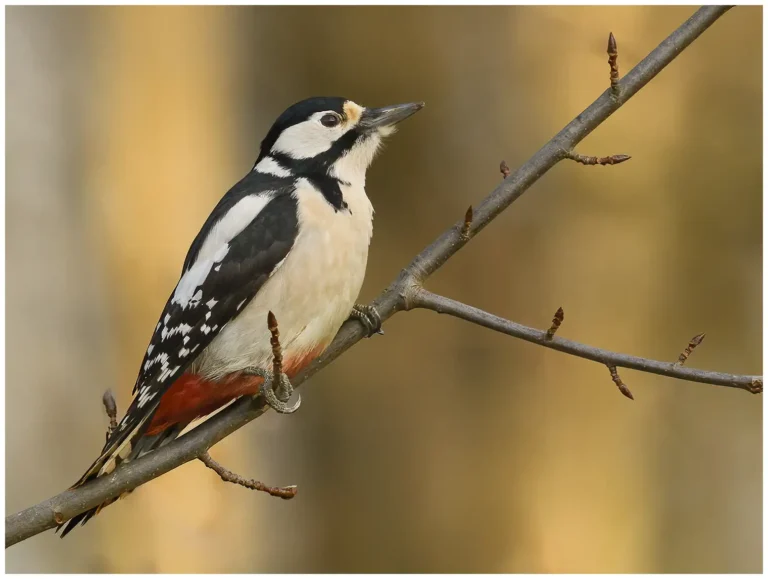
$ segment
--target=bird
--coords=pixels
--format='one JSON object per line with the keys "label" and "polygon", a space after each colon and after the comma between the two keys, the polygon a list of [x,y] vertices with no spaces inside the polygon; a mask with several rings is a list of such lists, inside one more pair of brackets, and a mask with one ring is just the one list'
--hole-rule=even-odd
{"label": "bird", "polygon": [[[370,335],[381,332],[381,318],[373,307],[356,304],[364,278],[373,226],[373,208],[365,189],[366,172],[384,139],[395,131],[395,125],[422,109],[423,101],[369,109],[343,97],[312,97],[293,104],[276,119],[261,143],[259,154],[251,170],[219,200],[190,246],[179,279],[163,309],[141,363],[128,410],[108,437],[100,455],[72,488],[113,472],[119,464],[136,459],[176,439],[190,424],[208,416],[242,396],[263,395],[268,405],[279,412],[292,413],[300,402],[288,404],[292,390],[290,379],[323,353],[347,318],[359,319]],[[271,314],[279,323],[284,376],[271,376],[272,350],[267,320]],[[58,525],[62,537],[118,499],[113,498]]]}

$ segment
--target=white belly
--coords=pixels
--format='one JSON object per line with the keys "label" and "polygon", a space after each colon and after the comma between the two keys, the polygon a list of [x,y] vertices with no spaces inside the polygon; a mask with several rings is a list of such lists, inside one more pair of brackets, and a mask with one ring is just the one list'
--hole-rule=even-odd
{"label": "white belly", "polygon": [[195,372],[213,380],[250,366],[270,368],[272,356],[266,317],[271,309],[278,322],[284,358],[287,362],[328,345],[350,313],[363,283],[372,228],[372,208],[362,186],[342,186],[342,191],[349,208],[338,212],[306,181],[300,180],[295,194],[299,202],[299,235],[285,260],[240,314],[226,326],[195,362]]}

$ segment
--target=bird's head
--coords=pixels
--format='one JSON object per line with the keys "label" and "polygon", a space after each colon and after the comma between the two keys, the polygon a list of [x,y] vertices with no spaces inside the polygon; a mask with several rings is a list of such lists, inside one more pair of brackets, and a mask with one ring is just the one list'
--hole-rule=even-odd
{"label": "bird's head", "polygon": [[278,117],[261,145],[261,151],[255,167],[258,171],[279,176],[314,174],[325,174],[347,181],[364,180],[365,173],[384,137],[395,131],[394,126],[422,108],[425,103],[412,103],[376,108],[366,108],[350,100],[338,97],[315,97],[294,104]]}

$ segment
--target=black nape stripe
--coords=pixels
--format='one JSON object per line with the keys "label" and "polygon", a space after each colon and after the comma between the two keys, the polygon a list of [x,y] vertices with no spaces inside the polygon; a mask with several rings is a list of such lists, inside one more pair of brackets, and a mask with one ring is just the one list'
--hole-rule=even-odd
{"label": "black nape stripe", "polygon": [[309,174],[304,176],[315,188],[319,190],[324,197],[334,208],[336,212],[345,210],[350,212],[347,202],[343,199],[343,194],[341,190],[341,184],[349,185],[350,184],[325,174]]}
{"label": "black nape stripe", "polygon": [[353,147],[359,138],[367,138],[359,134],[353,129],[346,133],[334,143],[328,150],[313,157],[304,159],[295,159],[284,153],[273,151],[268,155],[293,174],[294,178],[306,178],[316,187],[336,211],[349,211],[348,206],[344,199],[340,184],[349,185],[345,182],[328,174],[330,167]]}

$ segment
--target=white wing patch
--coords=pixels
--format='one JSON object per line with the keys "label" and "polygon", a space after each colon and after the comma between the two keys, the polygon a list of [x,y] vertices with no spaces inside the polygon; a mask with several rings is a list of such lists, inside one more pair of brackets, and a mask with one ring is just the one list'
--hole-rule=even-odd
{"label": "white wing patch", "polygon": [[230,209],[212,228],[204,242],[197,257],[197,261],[210,259],[218,252],[222,245],[226,245],[247,227],[273,198],[275,191],[267,191],[258,194],[246,196],[234,205]]}
{"label": "white wing patch", "polygon": [[172,298],[172,302],[180,305],[184,308],[195,305],[203,299],[202,292],[197,288],[204,283],[212,268],[225,258],[229,250],[229,243],[249,225],[273,198],[275,192],[265,192],[257,195],[250,195],[245,197],[238,202],[214,225],[203,243],[194,263],[184,273],[179,282]]}
{"label": "white wing patch", "polygon": [[187,307],[193,301],[199,302],[202,298],[202,292],[197,288],[204,283],[213,265],[223,260],[229,250],[229,245],[226,241],[213,256],[206,258],[199,257],[185,273],[181,278],[174,293],[172,303],[180,304],[183,307]]}

